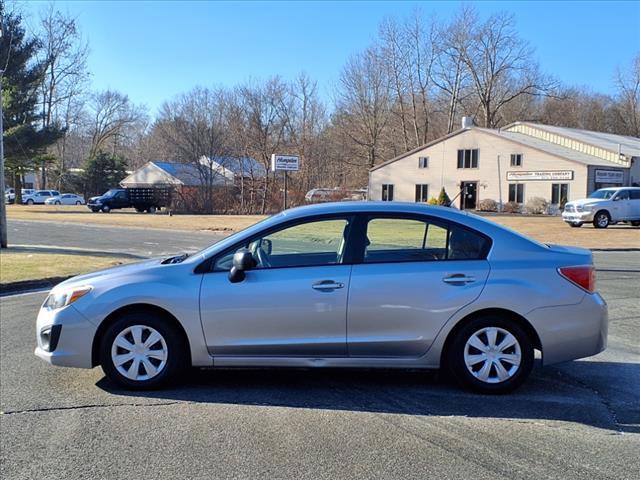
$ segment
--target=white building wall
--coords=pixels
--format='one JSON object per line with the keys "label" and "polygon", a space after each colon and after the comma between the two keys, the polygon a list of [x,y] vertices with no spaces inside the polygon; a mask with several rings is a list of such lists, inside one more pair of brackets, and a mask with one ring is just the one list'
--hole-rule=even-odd
{"label": "white building wall", "polygon": [[[524,203],[531,197],[541,197],[551,201],[551,183],[569,183],[568,200],[584,198],[587,193],[587,181],[588,167],[583,164],[562,159],[491,134],[472,128],[370,172],[369,200],[382,200],[382,184],[394,184],[394,201],[415,202],[415,184],[429,184],[429,197],[437,197],[443,185],[451,199],[459,192],[461,181],[478,181],[477,202],[487,198],[506,203],[508,199],[508,186],[510,182],[506,180],[508,171],[535,171],[568,170],[573,172],[573,181],[550,181],[542,180],[519,182],[524,184]],[[459,149],[479,149],[478,169],[457,169],[457,153]],[[522,167],[510,167],[510,154],[523,154]],[[429,168],[419,168],[419,157],[429,156]],[[459,200],[454,204],[459,207]]]}

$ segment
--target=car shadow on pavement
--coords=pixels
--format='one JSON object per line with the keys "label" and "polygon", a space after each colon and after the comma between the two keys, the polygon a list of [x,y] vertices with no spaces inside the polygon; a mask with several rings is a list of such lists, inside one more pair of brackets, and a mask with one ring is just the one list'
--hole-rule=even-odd
{"label": "car shadow on pavement", "polygon": [[637,401],[639,393],[640,364],[583,361],[536,369],[529,380],[518,390],[508,395],[484,396],[463,390],[449,379],[434,371],[325,369],[225,369],[191,370],[185,377],[180,386],[170,389],[146,391],[133,391],[121,390],[104,377],[97,383],[98,387],[114,395],[188,402],[319,409],[429,416],[454,416],[530,420],[549,420],[580,423],[621,433],[640,433],[640,406]]}

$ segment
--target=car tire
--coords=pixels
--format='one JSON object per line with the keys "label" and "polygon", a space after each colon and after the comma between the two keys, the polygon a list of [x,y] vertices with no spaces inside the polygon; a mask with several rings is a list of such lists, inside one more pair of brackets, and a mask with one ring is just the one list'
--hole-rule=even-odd
{"label": "car tire", "polygon": [[91,208],[91,211],[94,213],[98,213],[100,210],[97,208]]}
{"label": "car tire", "polygon": [[[130,389],[155,389],[174,383],[179,379],[188,359],[187,349],[181,333],[171,322],[159,316],[143,312],[132,312],[122,316],[107,328],[100,342],[100,364],[107,378],[118,385]],[[155,340],[147,344],[152,335]]]}
{"label": "car tire", "polygon": [[111,209],[110,208],[109,206],[105,205],[101,208],[101,211],[104,213],[109,213]]}
{"label": "car tire", "polygon": [[582,226],[584,224],[581,222],[573,222],[569,223],[569,225],[574,228],[578,228]]}
{"label": "car tire", "polygon": [[145,209],[144,208],[136,207],[135,208],[136,212],[139,213],[144,213],[145,211]]}
{"label": "car tire", "polygon": [[61,202],[59,201],[54,202],[55,205],[61,205]]}
{"label": "car tire", "polygon": [[31,206],[34,205],[34,200],[32,199],[28,199],[26,202],[26,204]]}
{"label": "car tire", "polygon": [[148,212],[146,213],[154,214],[156,211],[156,207],[154,206],[149,207],[146,211]]}
{"label": "car tire", "polygon": [[82,205],[82,202],[78,201],[77,202],[76,200],[75,205]]}
{"label": "car tire", "polygon": [[640,221],[633,221],[632,220],[631,225],[635,227],[639,227],[640,225]]}
{"label": "car tire", "polygon": [[[461,386],[476,392],[486,394],[504,394],[512,391],[521,385],[528,377],[533,367],[534,357],[533,343],[524,329],[509,317],[489,314],[476,317],[465,324],[457,331],[447,352],[447,366]],[[481,345],[486,351],[480,350]],[[499,346],[506,342],[504,347]]]}
{"label": "car tire", "polygon": [[594,216],[593,224],[595,228],[607,228],[611,222],[611,219],[609,214],[606,210],[602,210],[597,212]]}

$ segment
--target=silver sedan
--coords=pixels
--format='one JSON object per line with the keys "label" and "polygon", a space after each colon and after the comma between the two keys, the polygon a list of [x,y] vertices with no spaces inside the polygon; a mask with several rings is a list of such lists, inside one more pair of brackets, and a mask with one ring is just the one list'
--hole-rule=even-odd
{"label": "silver sedan", "polygon": [[605,349],[607,337],[607,304],[596,291],[591,252],[580,248],[541,244],[478,216],[447,208],[389,202],[347,202],[297,208],[277,214],[198,253],[153,260],[75,277],[53,288],[38,314],[36,355],[53,365],[88,368],[100,365],[109,379],[128,388],[155,388],[177,380],[185,367],[341,367],[446,368],[466,387],[485,393],[502,393],[514,389],[529,376],[537,349],[545,365],[593,355]]}

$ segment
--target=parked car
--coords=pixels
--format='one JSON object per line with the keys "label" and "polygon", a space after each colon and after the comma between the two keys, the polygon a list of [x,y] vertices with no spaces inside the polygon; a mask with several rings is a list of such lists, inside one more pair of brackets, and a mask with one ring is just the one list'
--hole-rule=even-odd
{"label": "parked car", "polygon": [[89,368],[100,365],[109,379],[128,388],[154,388],[179,378],[184,367],[381,367],[450,369],[462,384],[481,392],[498,393],[513,390],[527,378],[533,366],[534,350],[540,350],[543,365],[594,355],[605,349],[607,338],[607,304],[596,291],[592,253],[582,248],[541,244],[481,217],[448,208],[393,202],[346,202],[302,207],[281,212],[196,254],[151,260],[75,277],[56,286],[45,300],[37,319],[37,356],[54,365]]}
{"label": "parked car", "polygon": [[37,190],[30,194],[24,195],[22,197],[22,203],[30,205],[37,204],[44,204],[47,199],[53,197],[60,196],[60,192],[53,190]]}
{"label": "parked car", "polygon": [[611,224],[622,222],[628,222],[635,226],[640,226],[640,187],[618,187],[595,190],[588,198],[569,202],[565,206],[562,216],[563,220],[573,227],[580,227],[585,223],[593,223],[595,228],[606,228]]}
{"label": "parked car", "polygon": [[16,193],[15,195],[15,190],[12,188],[6,188],[5,191],[5,202],[9,204],[11,204],[15,203]]}
{"label": "parked car", "polygon": [[21,190],[21,194],[22,196],[29,195],[33,194],[35,191],[34,189],[28,188],[24,188],[22,189]]}
{"label": "parked car", "polygon": [[171,190],[168,188],[116,188],[108,190],[103,196],[91,197],[87,203],[88,208],[95,212],[100,212],[108,213],[112,210],[126,208],[134,208],[139,212],[144,212],[153,213],[158,209],[169,204],[171,196]]}
{"label": "parked car", "polygon": [[65,193],[60,195],[48,198],[45,200],[45,204],[50,205],[84,205],[85,201],[83,197],[79,195],[69,193]]}

